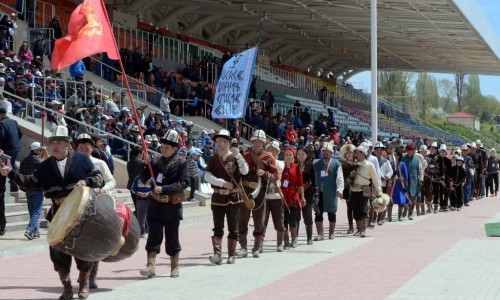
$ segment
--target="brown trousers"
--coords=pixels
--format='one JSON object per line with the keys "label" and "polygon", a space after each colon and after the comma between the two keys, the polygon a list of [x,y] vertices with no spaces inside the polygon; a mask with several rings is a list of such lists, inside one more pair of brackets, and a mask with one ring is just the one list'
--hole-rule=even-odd
{"label": "brown trousers", "polygon": [[262,236],[265,230],[264,221],[264,217],[266,209],[266,199],[265,201],[264,193],[260,193],[258,197],[254,199],[255,203],[255,206],[253,210],[250,210],[244,206],[241,207],[238,225],[239,229],[239,234],[246,237],[248,233],[248,225],[250,218],[250,214],[252,214],[253,221],[254,223],[254,227],[253,236]]}
{"label": "brown trousers", "polygon": [[265,221],[265,228],[267,229],[270,213],[272,216],[273,224],[276,231],[279,232],[284,231],[284,213],[283,204],[282,206],[283,201],[280,199],[268,199],[267,201],[266,199]]}

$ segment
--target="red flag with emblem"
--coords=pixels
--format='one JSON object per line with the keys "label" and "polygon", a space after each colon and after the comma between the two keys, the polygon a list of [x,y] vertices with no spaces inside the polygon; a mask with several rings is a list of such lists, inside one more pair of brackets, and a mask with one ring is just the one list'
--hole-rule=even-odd
{"label": "red flag with emblem", "polygon": [[84,58],[98,53],[107,52],[109,59],[119,60],[119,55],[113,33],[105,7],[102,0],[86,0],[81,4],[72,12],[68,26],[68,35],[57,40],[51,56],[51,69],[55,70],[59,70],[68,66]]}

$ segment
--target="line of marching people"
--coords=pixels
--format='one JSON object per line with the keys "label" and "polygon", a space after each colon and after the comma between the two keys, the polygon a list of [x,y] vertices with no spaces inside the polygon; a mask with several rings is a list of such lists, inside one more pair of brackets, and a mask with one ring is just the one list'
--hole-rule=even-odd
{"label": "line of marching people", "polygon": [[[213,254],[209,259],[211,263],[218,265],[222,263],[222,246],[225,219],[228,227],[228,263],[233,265],[236,256],[242,257],[252,256],[258,259],[262,252],[264,240],[270,233],[268,226],[271,218],[276,232],[276,251],[280,252],[298,246],[299,225],[302,218],[305,226],[308,245],[326,238],[334,240],[339,198],[346,201],[349,228],[346,233],[365,238],[367,229],[393,220],[393,206],[397,205],[397,220],[402,221],[404,217],[413,220],[414,216],[447,211],[459,211],[471,201],[489,193],[493,196],[497,196],[499,167],[495,149],[486,152],[479,140],[448,152],[445,144],[432,143],[429,147],[422,145],[418,150],[413,143],[409,143],[403,148],[395,144],[378,142],[374,145],[367,139],[357,147],[349,143],[337,149],[333,142],[326,142],[322,145],[320,159],[315,159],[315,147],[283,147],[276,139],[268,143],[264,130],[256,130],[251,139],[252,147],[244,152],[230,146],[231,139],[227,130],[221,130],[215,137],[216,152],[209,161],[205,173],[205,179],[214,189],[211,206],[214,224],[212,240]],[[249,249],[247,236],[250,216],[253,220],[254,246]],[[252,209],[242,204],[244,197],[250,197],[255,203]],[[324,220],[325,212],[328,219],[328,234],[324,233]],[[313,226],[315,222],[317,235],[313,239]],[[284,160],[277,160],[282,150]],[[238,242],[241,247],[237,253]]]}

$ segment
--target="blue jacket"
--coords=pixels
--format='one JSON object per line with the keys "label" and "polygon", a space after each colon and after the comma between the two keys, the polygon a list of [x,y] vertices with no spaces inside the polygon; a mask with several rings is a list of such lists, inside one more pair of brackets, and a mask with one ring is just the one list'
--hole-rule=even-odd
{"label": "blue jacket", "polygon": [[20,140],[22,136],[21,130],[16,121],[6,117],[0,120],[0,149],[6,152],[15,152],[19,151],[21,147],[20,144]]}
{"label": "blue jacket", "polygon": [[132,193],[133,193],[137,195],[138,192],[148,193],[148,197],[144,198],[145,197],[137,197],[137,199],[145,200],[150,199],[153,191],[153,179],[151,178],[145,181],[141,180],[140,176],[136,176],[132,184],[131,189]]}
{"label": "blue jacket", "polygon": [[80,60],[70,66],[69,71],[71,76],[74,77],[76,77],[85,74],[86,70],[85,66],[82,60]]}

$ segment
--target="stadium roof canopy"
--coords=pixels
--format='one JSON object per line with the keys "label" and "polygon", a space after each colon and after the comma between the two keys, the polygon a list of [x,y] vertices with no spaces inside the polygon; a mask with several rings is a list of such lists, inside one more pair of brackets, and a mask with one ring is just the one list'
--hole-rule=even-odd
{"label": "stadium roof canopy", "polygon": [[[256,32],[261,18],[265,16],[260,42],[265,54],[273,60],[304,69],[332,71],[337,75],[348,76],[370,68],[370,0],[188,0],[176,1],[154,0],[129,0],[122,10],[147,15],[147,11],[153,11],[155,23],[161,26],[168,25],[171,30],[221,43],[235,50],[241,50],[256,43]],[[379,70],[393,70],[500,75],[500,43],[499,38],[474,0],[378,0]],[[183,29],[178,28],[179,21],[183,24]]]}

